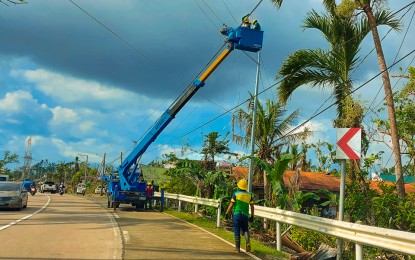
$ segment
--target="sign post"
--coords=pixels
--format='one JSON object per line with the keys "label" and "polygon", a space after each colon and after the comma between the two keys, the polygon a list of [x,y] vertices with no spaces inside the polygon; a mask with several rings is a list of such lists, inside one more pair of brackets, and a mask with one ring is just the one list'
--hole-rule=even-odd
{"label": "sign post", "polygon": [[[344,218],[344,202],[346,170],[346,159],[360,159],[361,149],[361,128],[337,128],[337,140],[336,159],[341,160],[341,169],[340,190],[339,207],[339,211],[338,220],[343,222]],[[342,242],[339,238],[337,241],[337,259],[340,260],[342,255]]]}

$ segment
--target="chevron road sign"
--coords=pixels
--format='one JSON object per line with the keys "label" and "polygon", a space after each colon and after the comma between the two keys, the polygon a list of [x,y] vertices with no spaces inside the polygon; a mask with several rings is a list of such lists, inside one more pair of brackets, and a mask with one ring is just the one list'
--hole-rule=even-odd
{"label": "chevron road sign", "polygon": [[361,128],[337,128],[337,140],[336,159],[360,159],[361,155]]}

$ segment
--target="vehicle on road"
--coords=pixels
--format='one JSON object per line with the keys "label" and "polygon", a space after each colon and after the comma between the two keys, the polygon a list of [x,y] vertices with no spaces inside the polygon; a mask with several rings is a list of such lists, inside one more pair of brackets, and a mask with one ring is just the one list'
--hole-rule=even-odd
{"label": "vehicle on road", "polygon": [[52,194],[56,193],[57,189],[57,188],[56,184],[52,181],[47,181],[42,184],[40,189],[41,193],[47,192],[51,192]]}
{"label": "vehicle on road", "polygon": [[64,188],[59,188],[58,193],[62,196],[64,193]]}
{"label": "vehicle on road", "polygon": [[[94,193],[95,194],[101,194],[101,186],[99,186],[95,188]],[[106,187],[103,187],[102,191],[104,195],[106,192]]]}
{"label": "vehicle on road", "polygon": [[28,199],[28,193],[24,188],[21,182],[0,182],[0,208],[14,208],[20,210],[27,207]]}
{"label": "vehicle on road", "polygon": [[31,186],[33,186],[33,182],[29,179],[25,179],[24,181],[23,179],[23,186],[26,191],[30,192],[31,190]]}
{"label": "vehicle on road", "polygon": [[30,189],[30,193],[33,197],[36,193],[37,191],[37,189],[35,186],[31,186]]}
{"label": "vehicle on road", "polygon": [[84,196],[86,192],[86,185],[84,183],[80,183],[77,185],[76,194],[82,194]]}
{"label": "vehicle on road", "polygon": [[0,181],[8,181],[9,180],[9,176],[5,174],[0,174]]}

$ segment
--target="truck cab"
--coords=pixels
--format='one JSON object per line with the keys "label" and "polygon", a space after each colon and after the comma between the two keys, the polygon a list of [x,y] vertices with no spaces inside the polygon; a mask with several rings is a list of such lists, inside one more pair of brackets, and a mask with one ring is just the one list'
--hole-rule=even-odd
{"label": "truck cab", "polygon": [[5,174],[0,174],[0,181],[8,181],[9,180],[9,176]]}

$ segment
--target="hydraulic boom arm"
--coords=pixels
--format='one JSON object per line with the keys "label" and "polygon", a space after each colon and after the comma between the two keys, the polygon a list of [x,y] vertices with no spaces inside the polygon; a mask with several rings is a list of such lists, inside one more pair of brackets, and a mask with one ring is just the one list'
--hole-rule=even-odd
{"label": "hydraulic boom arm", "polygon": [[[262,47],[263,31],[250,29],[248,28],[240,27],[236,29],[230,28],[225,28],[221,30],[222,34],[226,35],[228,44],[226,48],[222,52],[209,66],[202,74],[202,75],[193,82],[179,98],[175,100],[171,106],[165,111],[153,126],[140,141],[117,169],[121,186],[127,188],[134,186],[134,182],[137,182],[137,177],[132,174],[129,176],[128,172],[131,166],[135,164],[137,160],[146,150],[149,146],[165,128],[182,108],[200,88],[204,86],[206,80],[234,49],[237,49],[255,52],[259,51]],[[134,173],[137,165],[136,164],[133,171]]]}

